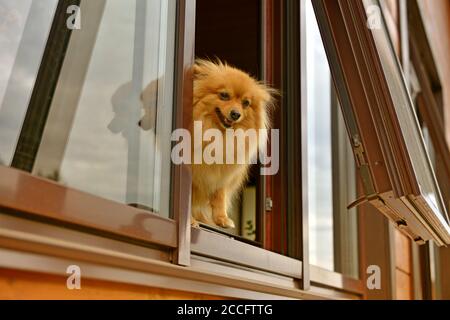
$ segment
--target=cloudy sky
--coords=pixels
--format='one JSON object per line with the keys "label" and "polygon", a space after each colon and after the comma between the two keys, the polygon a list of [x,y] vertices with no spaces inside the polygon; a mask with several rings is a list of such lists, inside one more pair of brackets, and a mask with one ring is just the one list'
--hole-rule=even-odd
{"label": "cloudy sky", "polygon": [[0,162],[10,164],[12,157],[34,83],[56,5],[56,0],[37,1],[25,0],[0,0],[0,118]]}

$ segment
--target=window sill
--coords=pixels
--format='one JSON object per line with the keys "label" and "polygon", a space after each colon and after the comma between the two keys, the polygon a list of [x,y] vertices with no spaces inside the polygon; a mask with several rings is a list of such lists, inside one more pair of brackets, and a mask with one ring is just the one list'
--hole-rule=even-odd
{"label": "window sill", "polygon": [[25,172],[0,165],[0,208],[3,212],[26,217],[30,219],[64,226],[74,229],[81,230],[96,234],[102,234],[111,238],[119,238],[125,241],[141,243],[152,243],[173,248],[177,247],[177,226],[175,221],[161,217],[148,211],[142,210],[76,190],[64,186],[48,180],[33,176]]}
{"label": "window sill", "polygon": [[[83,277],[101,280],[186,291],[196,293],[210,294],[233,298],[254,299],[328,299],[343,298],[343,296],[324,290],[313,290],[306,292],[298,289],[298,284],[295,279],[267,273],[262,273],[251,269],[243,270],[231,265],[226,266],[198,259],[194,255],[191,267],[183,267],[172,264],[170,250],[162,248],[147,248],[66,229],[59,227],[1,214],[0,219],[0,257],[0,268],[30,271],[67,276],[66,272],[67,266],[75,264],[79,266]],[[213,263],[214,268],[206,267],[206,263]]]}

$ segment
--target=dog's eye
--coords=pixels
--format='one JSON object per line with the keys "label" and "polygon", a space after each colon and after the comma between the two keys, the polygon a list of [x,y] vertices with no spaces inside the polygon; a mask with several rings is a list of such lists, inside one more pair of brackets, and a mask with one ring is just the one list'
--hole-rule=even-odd
{"label": "dog's eye", "polygon": [[249,107],[251,103],[250,102],[248,99],[246,99],[242,101],[242,104],[244,108]]}
{"label": "dog's eye", "polygon": [[226,101],[230,100],[230,95],[226,92],[220,92],[219,95],[220,99],[224,101]]}

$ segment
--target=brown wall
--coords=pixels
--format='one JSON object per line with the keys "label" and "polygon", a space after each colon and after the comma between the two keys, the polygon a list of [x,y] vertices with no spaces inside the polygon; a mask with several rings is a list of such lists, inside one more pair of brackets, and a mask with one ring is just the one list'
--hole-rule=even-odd
{"label": "brown wall", "polygon": [[76,299],[101,300],[107,299],[116,300],[120,299],[135,300],[168,299],[172,300],[191,299],[197,300],[212,299],[221,299],[220,297],[193,293],[140,286],[86,279],[82,279],[81,290],[69,290],[66,286],[66,278],[58,276],[4,269],[0,269],[0,300],[9,299],[65,299],[63,300]]}
{"label": "brown wall", "polygon": [[445,115],[447,132],[447,140],[450,146],[450,58],[449,60],[450,53],[450,0],[435,0],[431,1],[427,0],[419,0],[423,4],[425,21],[429,32],[429,36],[432,48],[435,55],[436,62],[440,75],[443,88],[444,111]]}
{"label": "brown wall", "polygon": [[[450,147],[450,0],[421,0],[424,8],[424,15],[428,29],[431,45],[435,56],[436,62],[440,76],[443,89],[444,115],[446,122],[446,136]],[[440,288],[441,293],[440,298],[445,299],[450,299],[450,269],[450,248],[443,248],[439,250],[440,263],[438,266],[440,269],[439,275],[441,283]]]}

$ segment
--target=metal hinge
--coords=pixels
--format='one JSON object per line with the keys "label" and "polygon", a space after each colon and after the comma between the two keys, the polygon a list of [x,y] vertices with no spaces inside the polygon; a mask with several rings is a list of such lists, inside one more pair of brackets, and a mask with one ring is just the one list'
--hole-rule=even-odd
{"label": "metal hinge", "polygon": [[353,138],[353,144],[354,152],[356,156],[357,164],[358,167],[361,167],[368,164],[365,157],[365,151],[360,139],[359,135],[354,135]]}
{"label": "metal hinge", "polygon": [[354,134],[352,138],[352,143],[354,152],[356,159],[356,164],[360,172],[361,178],[362,179],[365,196],[356,200],[348,205],[348,209],[354,208],[373,199],[378,197],[375,190],[374,185],[370,171],[369,164],[366,159],[364,146],[363,145],[358,134]]}

